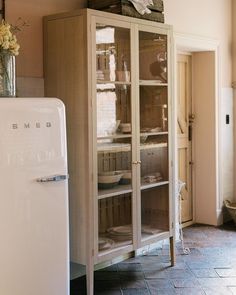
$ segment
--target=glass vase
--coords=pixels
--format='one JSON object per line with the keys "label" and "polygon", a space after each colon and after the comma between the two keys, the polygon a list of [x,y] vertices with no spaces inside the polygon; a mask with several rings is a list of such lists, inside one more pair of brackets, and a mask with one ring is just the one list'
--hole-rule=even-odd
{"label": "glass vase", "polygon": [[16,86],[15,65],[15,56],[6,53],[2,54],[0,52],[0,97],[15,97],[16,95]]}

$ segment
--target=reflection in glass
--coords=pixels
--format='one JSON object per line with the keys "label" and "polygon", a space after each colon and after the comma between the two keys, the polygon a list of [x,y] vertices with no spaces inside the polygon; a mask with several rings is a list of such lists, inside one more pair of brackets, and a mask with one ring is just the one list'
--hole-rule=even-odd
{"label": "reflection in glass", "polygon": [[106,137],[119,135],[130,134],[131,132],[131,110],[130,89],[130,85],[117,85],[113,83],[109,83],[105,84],[97,84],[97,138]]}
{"label": "reflection in glass", "polygon": [[142,30],[139,34],[139,49],[140,71],[140,80],[155,80],[161,83],[167,83],[167,36],[154,33],[142,32]]}
{"label": "reflection in glass", "polygon": [[106,81],[117,81],[130,82],[130,30],[128,29],[102,25],[103,24],[97,24],[96,31],[96,53],[97,75],[97,80]]}
{"label": "reflection in glass", "polygon": [[161,233],[169,230],[169,213],[168,190],[168,186],[157,187],[141,191],[141,219],[142,239],[148,238]]}
{"label": "reflection in glass", "polygon": [[142,133],[147,132],[151,132],[155,133],[160,132],[164,132],[168,130],[168,120],[167,97],[167,88],[163,86],[164,87],[159,87],[141,86],[140,89],[140,132]]}

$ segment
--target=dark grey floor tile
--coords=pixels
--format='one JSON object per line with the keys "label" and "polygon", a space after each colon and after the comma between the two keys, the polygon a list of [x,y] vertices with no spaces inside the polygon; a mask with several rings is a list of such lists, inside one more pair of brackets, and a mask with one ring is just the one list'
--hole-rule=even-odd
{"label": "dark grey floor tile", "polygon": [[101,281],[95,281],[95,287],[94,287],[96,291],[111,290],[120,290],[121,284],[120,285],[120,280],[112,280],[108,281],[110,280],[105,281],[99,280]]}
{"label": "dark grey floor tile", "polygon": [[213,269],[193,269],[191,270],[195,277],[198,278],[217,278],[219,277],[215,270]]}
{"label": "dark grey floor tile", "polygon": [[107,281],[114,280],[119,280],[119,274],[118,272],[106,271],[98,271],[100,272],[95,272],[94,275],[94,279],[97,280],[102,280],[104,281],[109,280]]}
{"label": "dark grey floor tile", "polygon": [[97,272],[104,271],[109,271],[114,272],[118,270],[117,265],[118,264],[114,264],[114,265],[109,266],[105,268],[103,268],[97,271]]}
{"label": "dark grey floor tile", "polygon": [[146,289],[123,289],[123,291],[122,289],[123,295],[150,295],[150,294],[149,290],[145,288]]}
{"label": "dark grey floor tile", "polygon": [[150,290],[154,290],[161,289],[171,288],[172,286],[171,282],[169,281],[171,280],[165,279],[150,279],[146,280],[146,281]]}
{"label": "dark grey floor tile", "polygon": [[118,271],[142,271],[142,267],[140,263],[119,263],[118,266]]}
{"label": "dark grey floor tile", "polygon": [[144,271],[144,275],[146,279],[156,279],[154,278],[166,279],[168,276],[165,270],[166,269],[161,269],[159,270],[154,270]]}
{"label": "dark grey floor tile", "polygon": [[131,289],[129,288],[136,289],[145,289],[147,288],[147,284],[146,284],[145,280],[123,280],[122,282],[121,280],[121,285],[122,289]]}
{"label": "dark grey floor tile", "polygon": [[142,272],[135,272],[121,271],[120,273],[119,271],[119,276],[120,280],[142,280],[146,277],[144,277],[144,273]]}
{"label": "dark grey floor tile", "polygon": [[[97,291],[95,290],[94,294],[97,295],[122,295],[122,291],[120,290],[105,290],[101,291],[103,290]],[[81,294],[77,294],[75,295],[79,295]]]}
{"label": "dark grey floor tile", "polygon": [[219,276],[223,278],[226,277],[226,278],[229,277],[229,278],[232,277],[236,277],[236,270],[231,268],[216,268],[215,270]]}

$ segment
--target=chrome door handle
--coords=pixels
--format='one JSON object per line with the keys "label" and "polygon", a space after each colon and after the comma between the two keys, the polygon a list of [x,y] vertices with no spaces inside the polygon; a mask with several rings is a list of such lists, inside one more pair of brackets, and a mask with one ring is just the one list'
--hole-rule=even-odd
{"label": "chrome door handle", "polygon": [[54,175],[46,177],[38,178],[35,180],[38,182],[54,182],[66,180],[70,177],[69,176],[68,174],[66,175]]}

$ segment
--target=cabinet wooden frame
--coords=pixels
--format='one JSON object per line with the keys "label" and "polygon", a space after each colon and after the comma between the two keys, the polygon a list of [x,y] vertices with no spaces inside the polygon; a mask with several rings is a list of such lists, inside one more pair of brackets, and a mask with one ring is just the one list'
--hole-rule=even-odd
{"label": "cabinet wooden frame", "polygon": [[[87,279],[88,294],[93,294],[93,275],[94,265],[106,261],[112,260],[119,256],[164,239],[171,238],[171,263],[174,264],[174,215],[175,207],[173,165],[174,146],[172,140],[174,135],[172,106],[173,90],[173,75],[172,30],[171,26],[149,21],[122,16],[89,9],[84,9],[71,12],[44,17],[44,60],[45,96],[59,97],[65,104],[67,112],[68,153],[70,180],[69,184],[70,202],[71,248],[71,257],[72,261],[86,265],[87,269]],[[131,193],[132,209],[133,243],[117,249],[112,249],[104,254],[98,252],[98,214],[97,159],[97,146],[96,87],[97,83],[96,74],[96,23],[130,30],[130,36],[131,80],[129,84],[131,93],[131,120],[132,128],[131,138],[132,154],[132,189]],[[169,215],[168,219],[169,229],[148,239],[141,239],[141,192],[140,181],[141,177],[139,165],[140,161],[140,148],[137,143],[140,136],[140,103],[140,85],[150,85],[147,87],[166,87],[168,95],[167,99],[168,109],[168,132],[162,132],[168,138],[168,182],[163,185],[168,185],[168,207]],[[167,70],[169,83],[143,82],[139,80],[139,31],[166,35],[168,47],[167,57],[168,63]]]}

